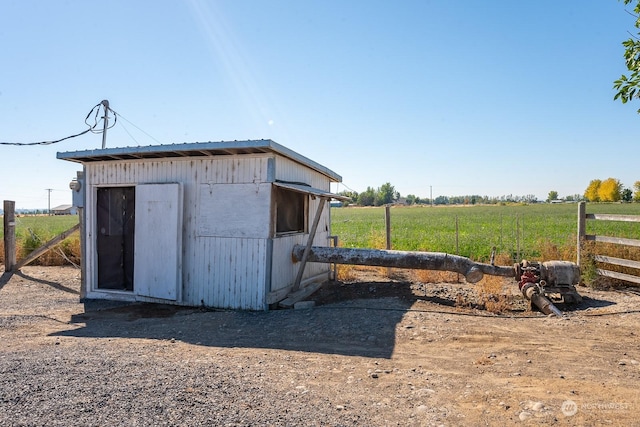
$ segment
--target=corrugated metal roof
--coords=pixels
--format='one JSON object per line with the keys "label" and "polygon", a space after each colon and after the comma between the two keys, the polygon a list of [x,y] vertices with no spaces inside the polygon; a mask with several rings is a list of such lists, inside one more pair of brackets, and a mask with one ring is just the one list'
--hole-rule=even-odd
{"label": "corrugated metal roof", "polygon": [[342,182],[341,176],[327,168],[271,140],[248,140],[240,141],[203,142],[133,147],[108,148],[70,152],[57,152],[57,158],[59,159],[83,163],[103,161],[112,161],[138,159],[146,159],[180,157],[202,157],[232,155],[243,154],[274,153],[281,155],[317,171],[337,182]]}
{"label": "corrugated metal roof", "polygon": [[352,201],[349,197],[344,196],[333,193],[312,187],[304,184],[284,182],[280,181],[273,182],[273,184],[279,187],[285,188],[294,191],[321,197],[334,199],[342,201]]}

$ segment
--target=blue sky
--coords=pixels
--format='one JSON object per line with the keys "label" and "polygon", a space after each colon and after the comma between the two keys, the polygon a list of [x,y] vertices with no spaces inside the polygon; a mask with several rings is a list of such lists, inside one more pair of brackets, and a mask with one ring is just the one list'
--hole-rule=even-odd
{"label": "blue sky", "polygon": [[[0,5],[0,142],[28,142],[61,138],[85,130],[84,119],[90,108],[105,98],[124,119],[108,132],[107,147],[270,138],[342,174],[344,185],[357,191],[391,182],[402,195],[432,196],[477,194],[493,196],[533,194],[543,200],[552,189],[564,196],[583,192],[591,179],[618,178],[627,188],[640,178],[636,150],[640,118],[637,105],[614,102],[612,84],[625,70],[621,43],[633,29],[633,19],[616,0],[598,0],[578,2],[538,1],[338,1],[204,0],[181,1],[3,1]],[[46,208],[49,187],[52,206],[72,201],[68,183],[80,166],[56,159],[56,152],[101,148],[101,136],[89,134],[51,146],[21,147],[0,146],[0,199],[15,200],[18,208]]]}

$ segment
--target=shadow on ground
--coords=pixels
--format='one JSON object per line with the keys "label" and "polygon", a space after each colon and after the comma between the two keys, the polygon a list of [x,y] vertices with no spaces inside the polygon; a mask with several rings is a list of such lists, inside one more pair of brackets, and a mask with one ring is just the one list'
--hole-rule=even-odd
{"label": "shadow on ground", "polygon": [[[409,310],[413,311],[415,302],[430,304],[431,309],[423,310],[442,313],[492,316],[489,312],[480,313],[476,310],[456,308],[456,293],[434,288],[430,293],[416,292],[416,285],[408,282],[373,282],[346,284],[330,281],[309,299],[316,301],[316,308],[303,310],[276,310],[260,312],[221,310],[207,310],[155,304],[121,303],[110,301],[88,301],[84,303],[84,312],[73,316],[71,322],[79,327],[54,334],[55,336],[129,338],[164,340],[175,340],[197,345],[228,348],[241,347],[275,349],[379,358],[390,358],[395,348],[397,326]],[[579,311],[610,306],[615,302],[584,297],[581,304],[559,308],[568,311]],[[518,310],[506,315],[523,315],[523,310]]]}
{"label": "shadow on ground", "polygon": [[0,290],[8,283],[11,278],[13,274],[12,272],[3,272],[1,276],[0,277]]}
{"label": "shadow on ground", "polygon": [[84,312],[72,316],[71,323],[80,327],[52,334],[54,336],[132,338],[167,340],[173,339],[197,345],[217,347],[245,347],[275,349],[380,358],[390,358],[394,351],[396,326],[417,299],[408,283],[393,283],[395,295],[378,297],[359,302],[355,308],[352,300],[333,295],[334,301],[318,297],[317,306],[311,309],[299,310],[292,309],[257,312],[222,310],[206,310],[154,304],[129,304],[101,301],[88,301],[84,303]]}
{"label": "shadow on ground", "polygon": [[46,285],[61,291],[73,294],[80,294],[77,290],[67,287],[57,282],[38,278],[25,274],[21,271],[14,272],[14,274],[24,279]]}

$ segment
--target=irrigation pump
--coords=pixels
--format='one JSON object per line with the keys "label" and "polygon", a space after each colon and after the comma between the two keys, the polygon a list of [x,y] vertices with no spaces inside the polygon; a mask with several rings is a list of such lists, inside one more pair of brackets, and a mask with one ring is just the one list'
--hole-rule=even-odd
{"label": "irrigation pump", "polygon": [[515,278],[524,297],[546,314],[555,314],[561,317],[562,313],[552,303],[576,304],[582,301],[582,297],[577,293],[575,285],[579,283],[580,277],[579,267],[574,263],[566,261],[551,261],[540,263],[523,260],[521,264],[514,264]]}
{"label": "irrigation pump", "polygon": [[356,248],[324,247],[295,245],[292,254],[294,262],[312,262],[359,265],[446,271],[456,272],[464,275],[467,282],[475,283],[481,280],[484,274],[515,278],[524,297],[545,314],[555,314],[562,317],[562,312],[555,307],[554,302],[569,304],[579,303],[582,299],[574,286],[579,283],[580,277],[579,267],[575,263],[564,261],[550,261],[541,263],[524,261],[511,267],[473,262],[468,258],[445,253],[400,251]]}

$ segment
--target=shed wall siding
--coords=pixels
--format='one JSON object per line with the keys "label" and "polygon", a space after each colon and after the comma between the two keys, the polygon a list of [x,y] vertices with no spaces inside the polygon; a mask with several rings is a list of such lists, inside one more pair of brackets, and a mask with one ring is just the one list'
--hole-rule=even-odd
{"label": "shed wall siding", "polygon": [[[300,263],[292,263],[290,257],[294,244],[306,245],[309,233],[301,234],[274,238],[273,249],[273,254],[287,254],[287,256],[274,256],[272,262],[271,291],[276,291],[293,285]],[[276,159],[275,176],[277,180],[292,182],[300,182],[325,191],[330,191],[330,181],[328,177],[311,169],[305,167],[287,158],[278,156]],[[326,201],[316,233],[313,244],[319,246],[328,246],[330,231],[330,210]],[[302,280],[318,276],[324,273],[328,273],[330,268],[329,264],[317,263],[307,263]],[[310,198],[308,218],[308,228],[310,229],[318,207],[321,202],[320,198]]]}
{"label": "shed wall siding", "polygon": [[221,308],[248,309],[260,310],[265,308],[267,245],[267,239],[211,238],[198,238],[196,246],[192,268],[186,281],[185,303],[196,306],[203,304],[207,306]]}
{"label": "shed wall siding", "polygon": [[[229,238],[198,236],[199,189],[201,184],[244,183],[259,183],[268,181],[268,159],[273,155],[244,155],[220,158],[184,159],[177,158],[150,160],[133,160],[113,162],[86,163],[86,180],[90,190],[87,195],[87,206],[95,206],[95,191],[98,186],[114,186],[150,183],[179,182],[183,184],[183,275],[182,304],[230,308],[249,309],[264,309],[267,274],[267,239]],[[87,278],[90,290],[97,282],[95,246],[92,241],[95,235],[95,212],[87,219]],[[233,209],[233,203],[228,201],[229,209]]]}
{"label": "shed wall siding", "polygon": [[319,173],[287,158],[278,156],[276,160],[276,179],[279,180],[293,182],[302,182],[316,188],[327,191],[330,191],[330,181],[326,176]]}

